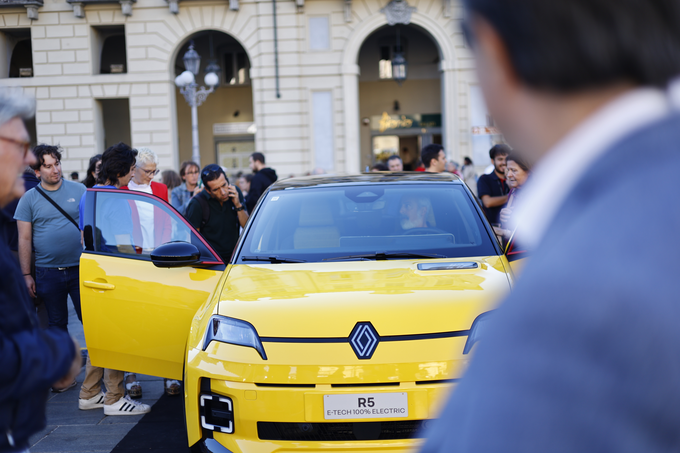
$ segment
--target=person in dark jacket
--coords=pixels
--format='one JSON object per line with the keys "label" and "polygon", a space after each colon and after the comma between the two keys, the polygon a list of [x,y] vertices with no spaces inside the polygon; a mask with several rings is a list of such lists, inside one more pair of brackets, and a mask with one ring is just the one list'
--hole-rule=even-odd
{"label": "person in dark jacket", "polygon": [[[18,262],[12,254],[5,237],[5,225],[10,219],[0,210],[0,231],[3,237],[0,241],[0,351],[0,452],[25,452],[28,448],[29,437],[46,426],[45,410],[48,388],[64,388],[73,381],[80,370],[81,360],[78,343],[62,330],[54,329],[43,330],[39,328],[37,318],[28,294]],[[36,162],[34,155],[29,151],[30,138],[22,120],[33,117],[35,110],[35,101],[18,92],[5,89],[0,91],[0,209],[4,207],[24,193],[24,181],[19,176],[25,167]]]}
{"label": "person in dark jacket", "polygon": [[265,157],[262,153],[256,152],[249,157],[250,162],[249,165],[253,172],[253,176],[245,203],[248,213],[252,213],[259,199],[266,189],[278,179],[275,170],[265,167]]}
{"label": "person in dark jacket", "polygon": [[[472,323],[468,342],[476,342],[470,361],[446,377],[459,377],[447,404],[438,407],[438,419],[428,424],[422,453],[507,453],[628,452],[663,453],[680,451],[680,316],[678,268],[674,240],[680,227],[680,212],[677,208],[677,169],[680,165],[680,111],[665,89],[680,75],[680,3],[676,0],[613,1],[609,0],[463,0],[462,27],[474,59],[478,81],[491,118],[533,170],[512,213],[518,221],[515,239],[530,255],[500,308]],[[636,161],[634,173],[630,171],[630,161]]]}

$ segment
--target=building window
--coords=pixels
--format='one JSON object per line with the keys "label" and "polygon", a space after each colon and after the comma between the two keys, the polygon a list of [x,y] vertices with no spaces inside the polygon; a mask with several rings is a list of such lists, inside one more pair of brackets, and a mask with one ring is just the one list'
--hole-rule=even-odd
{"label": "building window", "polygon": [[96,122],[98,147],[100,152],[117,143],[122,142],[131,145],[131,129],[129,99],[123,98],[121,99],[100,99],[96,100],[96,110],[97,118]]}
{"label": "building window", "polygon": [[309,17],[309,48],[312,50],[326,50],[330,49],[330,40],[329,19],[325,16],[319,17]]}
{"label": "building window", "polygon": [[249,68],[249,61],[245,52],[239,51],[229,52],[224,54],[224,83],[227,85],[250,85]]}
{"label": "building window", "polygon": [[33,77],[32,43],[30,29],[17,29],[13,30],[5,30],[0,33],[0,77],[5,78]]}
{"label": "building window", "polygon": [[108,74],[127,73],[126,43],[124,26],[115,26],[111,27],[93,27],[93,51],[97,53],[93,57],[93,61],[101,63],[95,69],[95,74]]}

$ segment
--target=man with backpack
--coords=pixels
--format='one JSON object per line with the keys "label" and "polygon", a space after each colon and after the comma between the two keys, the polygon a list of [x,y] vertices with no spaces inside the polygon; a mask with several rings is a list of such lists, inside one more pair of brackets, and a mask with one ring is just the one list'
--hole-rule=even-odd
{"label": "man with backpack", "polygon": [[201,172],[201,178],[204,188],[201,192],[192,198],[187,207],[186,218],[205,238],[224,261],[228,261],[238,240],[240,227],[245,226],[249,216],[245,208],[245,200],[239,188],[230,184],[222,168],[215,164],[209,164]]}

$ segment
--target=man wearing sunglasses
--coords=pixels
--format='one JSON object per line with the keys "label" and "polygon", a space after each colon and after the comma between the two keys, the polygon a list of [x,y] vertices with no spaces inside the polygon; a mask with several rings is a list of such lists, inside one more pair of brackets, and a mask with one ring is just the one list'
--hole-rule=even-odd
{"label": "man wearing sunglasses", "polygon": [[[82,367],[79,344],[64,331],[59,329],[40,330],[33,305],[29,298],[21,269],[6,243],[4,236],[0,240],[0,353],[0,452],[28,452],[29,437],[46,426],[45,412],[47,397],[47,390],[51,387],[59,389],[71,384]],[[24,186],[21,174],[26,166],[36,164],[36,159],[29,149],[30,138],[22,120],[33,117],[35,110],[35,101],[15,91],[1,89],[0,94],[0,208],[4,207],[13,200],[24,195]],[[0,210],[0,231],[4,231],[4,225],[9,219]]]}
{"label": "man wearing sunglasses", "polygon": [[[518,243],[532,252],[508,298],[485,321],[482,335],[463,377],[454,388],[451,399],[428,431],[424,452],[541,452],[680,452],[680,282],[678,278],[677,237],[680,221],[677,197],[677,170],[680,166],[680,115],[666,90],[680,72],[680,1],[670,0],[463,0],[464,28],[488,110],[510,145],[535,168],[515,211]],[[634,174],[629,171],[630,162],[636,162]]]}
{"label": "man wearing sunglasses", "polygon": [[201,172],[201,177],[204,187],[202,191],[192,198],[187,207],[186,218],[205,238],[225,262],[228,261],[237,242],[239,237],[240,228],[245,226],[249,216],[245,208],[244,198],[239,188],[230,184],[222,168],[215,164],[209,164]]}

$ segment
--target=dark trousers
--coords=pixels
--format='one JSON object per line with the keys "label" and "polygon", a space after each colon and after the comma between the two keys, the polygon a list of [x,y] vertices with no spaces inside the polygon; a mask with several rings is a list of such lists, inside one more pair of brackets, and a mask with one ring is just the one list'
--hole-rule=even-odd
{"label": "dark trousers", "polygon": [[36,289],[37,295],[44,303],[48,313],[49,327],[57,327],[67,332],[68,318],[68,296],[70,295],[76,312],[79,319],[82,323],[79,287],[79,266],[75,266],[66,268],[48,268],[36,266]]}

